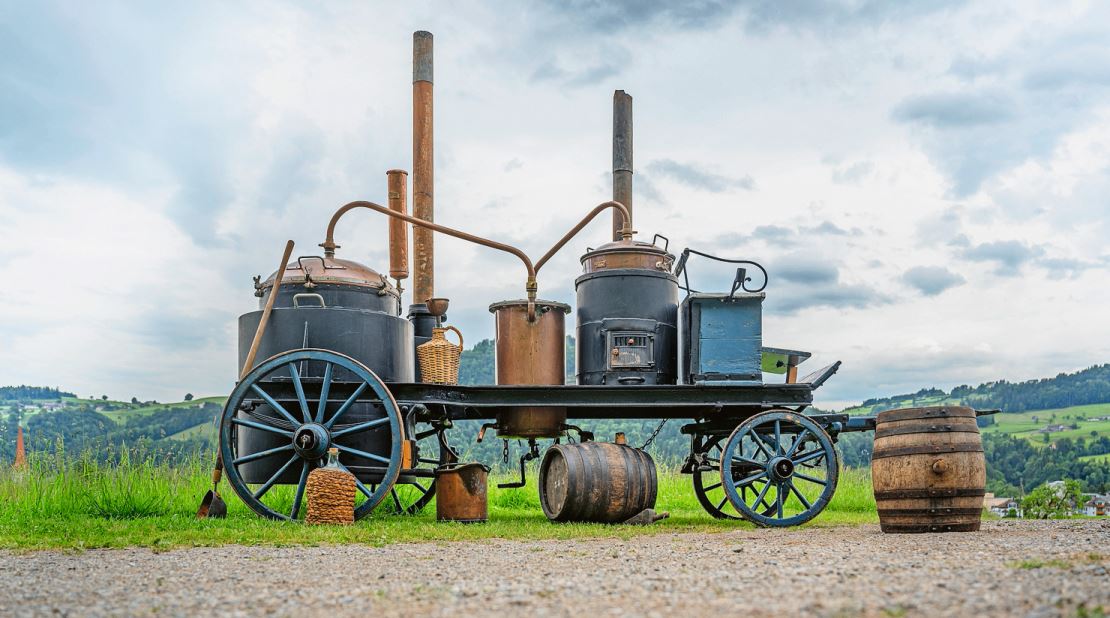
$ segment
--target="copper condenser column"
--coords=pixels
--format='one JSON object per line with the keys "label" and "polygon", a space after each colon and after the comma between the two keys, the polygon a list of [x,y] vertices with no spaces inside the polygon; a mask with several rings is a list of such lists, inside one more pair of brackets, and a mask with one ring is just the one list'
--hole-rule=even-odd
{"label": "copper condenser column", "polygon": [[[408,232],[406,223],[403,219],[390,218],[389,225],[389,240],[390,274],[395,280],[399,287],[399,282],[409,276],[408,257]],[[392,211],[407,215],[407,172],[400,170],[389,170],[387,174],[388,184],[388,206]]]}
{"label": "copper condenser column", "polygon": [[[433,38],[431,33],[424,31],[414,32],[413,64],[413,216],[434,223],[433,120]],[[414,263],[413,303],[418,304],[434,297],[434,245],[433,230],[416,227],[413,229]]]}
{"label": "copper condenser column", "polygon": [[[565,383],[565,318],[571,307],[562,303],[539,300],[535,301],[536,319],[529,322],[527,312],[528,300],[512,300],[492,304],[489,309],[495,315],[495,376],[497,385],[560,385]],[[500,438],[553,438],[562,434],[567,416],[566,409],[561,407],[516,407],[498,414],[497,433]]]}
{"label": "copper condenser column", "polygon": [[[632,191],[633,161],[633,142],[632,97],[621,89],[614,92],[612,157],[613,171],[613,200],[627,207],[630,220],[633,215]],[[621,231],[624,225],[624,215],[618,210],[613,211],[613,240],[618,241],[622,239]],[[632,226],[631,219],[628,223],[630,230]]]}

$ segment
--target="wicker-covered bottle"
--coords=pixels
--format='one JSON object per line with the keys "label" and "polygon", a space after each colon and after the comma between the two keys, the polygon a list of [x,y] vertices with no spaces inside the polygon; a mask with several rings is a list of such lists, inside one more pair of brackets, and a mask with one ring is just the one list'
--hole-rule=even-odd
{"label": "wicker-covered bottle", "polygon": [[[452,326],[433,328],[432,340],[418,346],[416,350],[420,368],[421,380],[426,383],[449,384],[457,384],[460,359],[463,348],[463,338],[460,331]],[[459,344],[450,343],[446,338],[444,333],[449,330],[453,331],[459,338]]]}
{"label": "wicker-covered bottle", "polygon": [[356,487],[355,478],[351,473],[339,466],[338,459],[338,449],[333,447],[328,450],[328,462],[326,466],[314,470],[309,474],[306,484],[307,512],[305,520],[306,524],[338,524],[345,525],[354,523],[354,506]]}

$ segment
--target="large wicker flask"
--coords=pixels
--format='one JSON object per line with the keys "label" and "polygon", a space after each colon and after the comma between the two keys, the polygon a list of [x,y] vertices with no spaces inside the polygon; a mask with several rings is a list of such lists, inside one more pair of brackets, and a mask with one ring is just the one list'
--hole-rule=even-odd
{"label": "large wicker flask", "polygon": [[[420,367],[421,379],[424,383],[457,384],[460,360],[463,347],[463,338],[460,331],[453,326],[434,328],[431,340],[418,346],[416,350]],[[459,338],[459,344],[450,343],[444,335],[448,330],[453,331]]]}

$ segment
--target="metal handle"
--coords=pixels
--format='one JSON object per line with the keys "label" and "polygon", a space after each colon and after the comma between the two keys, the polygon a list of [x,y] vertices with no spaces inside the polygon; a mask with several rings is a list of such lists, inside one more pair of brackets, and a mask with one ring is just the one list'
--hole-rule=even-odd
{"label": "metal handle", "polygon": [[660,234],[656,233],[653,238],[652,244],[657,246],[657,241],[662,238],[665,242],[663,248],[665,252],[669,249],[669,238]]}
{"label": "metal handle", "polygon": [[294,308],[300,308],[300,300],[306,298],[314,299],[319,303],[318,307],[322,308],[326,308],[326,304],[323,296],[317,293],[298,293],[293,296],[293,304]]}

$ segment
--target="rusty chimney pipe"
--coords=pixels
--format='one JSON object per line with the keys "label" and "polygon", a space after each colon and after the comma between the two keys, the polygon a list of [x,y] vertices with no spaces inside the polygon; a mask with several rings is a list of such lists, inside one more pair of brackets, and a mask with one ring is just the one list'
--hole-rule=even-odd
{"label": "rusty chimney pipe", "polygon": [[[390,218],[389,228],[390,275],[398,282],[409,276],[408,255],[408,231],[406,221],[396,218]],[[408,175],[406,171],[393,169],[387,172],[388,186],[388,205],[390,210],[407,216],[407,179]]]}
{"label": "rusty chimney pipe", "polygon": [[[622,90],[616,90],[614,94],[612,150],[613,180],[613,201],[618,202],[627,208],[629,220],[627,224],[628,230],[632,229],[633,204],[632,187],[633,165],[633,132],[632,97]],[[622,231],[625,226],[624,215],[618,208],[613,210],[613,241],[620,241],[623,237]]]}
{"label": "rusty chimney pipe", "polygon": [[[433,127],[433,37],[430,32],[418,31],[413,34],[413,216],[434,223]],[[420,303],[434,297],[434,239],[432,230],[414,225],[413,232],[413,304]]]}

